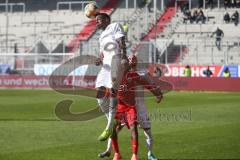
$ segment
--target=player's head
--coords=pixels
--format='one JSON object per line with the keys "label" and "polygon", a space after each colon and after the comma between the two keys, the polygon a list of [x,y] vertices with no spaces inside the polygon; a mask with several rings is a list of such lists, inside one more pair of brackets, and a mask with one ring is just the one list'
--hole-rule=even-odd
{"label": "player's head", "polygon": [[103,29],[103,30],[110,24],[111,20],[110,16],[108,14],[104,13],[99,13],[98,15],[97,13],[96,20],[96,25],[98,29]]}
{"label": "player's head", "polygon": [[130,68],[135,69],[137,65],[137,61],[138,63],[137,58],[136,56],[132,54],[133,55],[129,55],[128,57],[129,63]]}

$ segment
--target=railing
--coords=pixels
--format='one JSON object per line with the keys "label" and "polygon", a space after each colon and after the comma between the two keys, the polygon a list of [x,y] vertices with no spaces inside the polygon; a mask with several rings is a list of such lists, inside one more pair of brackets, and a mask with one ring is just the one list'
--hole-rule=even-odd
{"label": "railing", "polygon": [[[221,50],[218,49],[215,44],[216,40],[215,38],[205,37],[201,37],[203,38],[192,38],[176,39],[174,40],[174,44],[175,46],[179,46],[180,50],[178,51],[180,52],[179,57],[179,61],[175,63],[184,64],[198,65],[205,64],[209,65],[224,64],[226,65],[231,64],[240,64],[240,57],[239,53],[240,45],[240,37],[224,37],[221,41]],[[169,59],[171,53],[166,52],[166,57]],[[183,52],[183,48],[187,49],[188,51],[184,53]]]}
{"label": "railing", "polygon": [[[194,1],[196,0],[176,0],[175,3],[175,7],[177,7],[179,1],[180,2],[188,2],[189,6],[188,7],[190,11],[194,6]],[[217,4],[213,4],[213,6],[217,7],[219,9],[221,6],[221,1],[223,0],[217,0]],[[205,9],[206,9],[206,3],[207,5],[206,1],[208,0],[203,0],[202,4],[203,2],[203,4],[202,8]]]}
{"label": "railing", "polygon": [[84,10],[84,6],[87,4],[93,2],[91,3],[96,3],[93,1],[72,1],[68,2],[58,2],[56,8],[58,10],[62,9],[59,7],[64,6],[68,6],[68,10],[72,10],[72,6],[75,5],[80,4],[81,6],[81,10],[83,11]]}
{"label": "railing", "polygon": [[26,10],[26,5],[23,3],[7,3],[9,4],[4,3],[0,3],[0,7],[3,6],[6,8],[6,7],[10,7],[9,13],[10,12],[11,14],[14,10],[13,9],[14,6],[21,6],[22,8],[22,12],[25,12]]}

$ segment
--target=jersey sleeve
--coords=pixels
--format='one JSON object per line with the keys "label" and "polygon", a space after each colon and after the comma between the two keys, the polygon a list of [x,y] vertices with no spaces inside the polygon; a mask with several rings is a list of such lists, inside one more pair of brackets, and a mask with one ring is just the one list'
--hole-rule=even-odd
{"label": "jersey sleeve", "polygon": [[145,74],[141,76],[139,76],[137,80],[138,84],[142,85],[142,86],[150,91],[154,96],[158,96],[162,94],[161,90],[156,84],[153,79],[154,78],[149,75],[149,74]]}
{"label": "jersey sleeve", "polygon": [[125,36],[122,26],[120,24],[116,23],[114,26],[114,37],[116,40],[120,38]]}

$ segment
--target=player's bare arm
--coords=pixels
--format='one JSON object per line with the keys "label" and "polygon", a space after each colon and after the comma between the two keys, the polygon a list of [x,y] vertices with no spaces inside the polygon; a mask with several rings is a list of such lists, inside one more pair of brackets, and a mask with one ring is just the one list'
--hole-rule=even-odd
{"label": "player's bare arm", "polygon": [[122,59],[128,59],[127,56],[126,47],[126,43],[125,36],[122,37],[118,40],[120,41],[118,41],[121,53]]}
{"label": "player's bare arm", "polygon": [[136,80],[139,85],[145,86],[143,87],[147,89],[156,97],[156,102],[159,103],[160,103],[163,98],[163,94],[162,91],[159,86],[157,86],[155,82],[151,80],[152,77],[150,76],[149,78],[149,75],[141,76],[139,75],[138,79],[137,77]]}

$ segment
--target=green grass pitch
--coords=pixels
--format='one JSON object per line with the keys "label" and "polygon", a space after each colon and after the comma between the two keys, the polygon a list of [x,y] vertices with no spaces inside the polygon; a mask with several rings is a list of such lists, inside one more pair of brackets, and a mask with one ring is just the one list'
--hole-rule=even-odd
{"label": "green grass pitch", "polygon": [[[81,112],[87,110],[96,105],[95,99],[81,96],[72,96],[60,94],[49,90],[6,90],[2,89],[0,92],[0,160],[97,160],[97,154],[105,149],[105,142],[97,142],[97,137],[105,126],[106,121],[104,116],[85,122],[68,122],[59,120],[54,113],[54,109],[57,102],[64,99],[73,99],[74,103],[71,109],[74,112]],[[160,159],[240,159],[240,93],[191,92],[169,92],[164,98],[161,104],[156,104],[153,98],[146,98],[146,103],[152,119],[152,130],[154,138],[154,152]],[[128,130],[124,129],[119,136],[120,149],[124,160],[131,159],[131,149],[130,134]],[[145,160],[147,151],[142,130],[139,130],[140,135],[139,158]]]}

